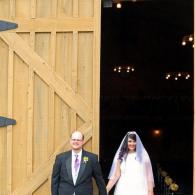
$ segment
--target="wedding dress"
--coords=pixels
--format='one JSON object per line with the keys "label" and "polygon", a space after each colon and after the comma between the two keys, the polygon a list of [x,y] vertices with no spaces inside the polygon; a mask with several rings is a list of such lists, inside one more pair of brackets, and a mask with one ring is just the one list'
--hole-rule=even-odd
{"label": "wedding dress", "polygon": [[140,162],[136,160],[136,153],[129,153],[127,156],[126,160],[123,160],[121,164],[121,174],[120,178],[117,183],[115,189],[114,195],[148,195],[148,193],[147,180],[146,180],[144,167]]}

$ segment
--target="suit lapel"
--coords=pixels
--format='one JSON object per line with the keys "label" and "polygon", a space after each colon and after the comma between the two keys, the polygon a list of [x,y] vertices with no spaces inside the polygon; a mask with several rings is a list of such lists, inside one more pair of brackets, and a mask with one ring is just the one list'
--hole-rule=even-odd
{"label": "suit lapel", "polygon": [[83,174],[84,172],[87,164],[88,163],[83,161],[83,157],[86,156],[86,153],[83,149],[81,160],[80,167],[78,175],[76,182],[76,185],[82,177]]}
{"label": "suit lapel", "polygon": [[71,181],[72,180],[73,182],[72,173],[72,154],[73,153],[69,152],[68,157],[66,161],[66,167],[68,175]]}

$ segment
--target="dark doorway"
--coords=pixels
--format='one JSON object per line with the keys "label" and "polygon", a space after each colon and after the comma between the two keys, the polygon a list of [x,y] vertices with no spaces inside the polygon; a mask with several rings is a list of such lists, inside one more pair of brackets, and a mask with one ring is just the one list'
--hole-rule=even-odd
{"label": "dark doorway", "polygon": [[[122,5],[121,9],[116,9],[116,4],[109,0],[105,0],[102,4],[101,47],[101,88],[100,129],[100,160],[105,178],[107,178],[113,157],[119,145],[121,140],[127,131],[137,131],[150,155],[153,165],[155,171],[158,163],[179,186],[181,192],[192,194],[193,160],[193,51],[193,40],[189,40],[190,36],[193,35],[193,0],[151,0],[121,1]],[[160,130],[160,136],[155,134],[156,130]],[[181,43],[185,40],[186,44]]]}

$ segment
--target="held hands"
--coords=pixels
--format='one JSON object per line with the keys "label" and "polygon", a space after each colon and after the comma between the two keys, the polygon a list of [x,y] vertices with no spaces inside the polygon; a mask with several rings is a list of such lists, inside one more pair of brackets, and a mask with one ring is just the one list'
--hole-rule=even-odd
{"label": "held hands", "polygon": [[154,194],[153,190],[149,190],[148,193],[148,195],[154,195]]}
{"label": "held hands", "polygon": [[108,186],[106,186],[107,195],[108,195],[110,190],[109,191]]}
{"label": "held hands", "polygon": [[111,188],[108,182],[108,185],[106,187],[107,195],[109,195],[110,189],[111,191]]}

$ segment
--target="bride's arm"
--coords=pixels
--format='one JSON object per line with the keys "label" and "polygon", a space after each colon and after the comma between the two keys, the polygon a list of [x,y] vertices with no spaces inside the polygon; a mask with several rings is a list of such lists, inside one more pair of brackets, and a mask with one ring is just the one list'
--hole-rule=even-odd
{"label": "bride's arm", "polygon": [[106,187],[107,191],[107,194],[109,192],[118,180],[119,179],[121,174],[120,169],[120,161],[119,160],[117,161],[116,170],[114,176],[111,177],[113,178],[110,178],[108,183]]}
{"label": "bride's arm", "polygon": [[152,189],[150,190],[149,191],[149,195],[154,195],[153,189]]}

